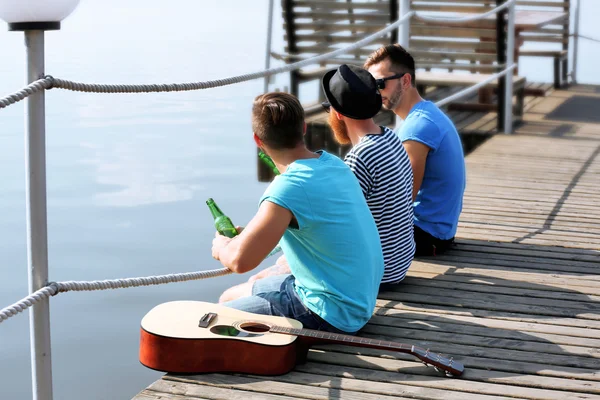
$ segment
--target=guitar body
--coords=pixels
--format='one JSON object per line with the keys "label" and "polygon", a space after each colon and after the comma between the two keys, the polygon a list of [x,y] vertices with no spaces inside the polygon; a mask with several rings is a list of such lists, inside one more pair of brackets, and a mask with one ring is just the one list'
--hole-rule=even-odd
{"label": "guitar body", "polygon": [[[296,320],[280,317],[258,315],[232,309],[217,304],[194,301],[177,301],[159,304],[142,318],[139,359],[144,366],[158,371],[178,373],[202,373],[225,372],[248,373],[260,375],[280,375],[289,372],[297,363],[305,358],[308,349],[296,336],[265,333],[249,334],[242,331],[240,336],[229,336],[235,329],[214,328],[238,325],[244,321],[257,321],[292,328],[302,328],[302,324]],[[199,327],[199,321],[208,313],[218,314],[208,327]]]}

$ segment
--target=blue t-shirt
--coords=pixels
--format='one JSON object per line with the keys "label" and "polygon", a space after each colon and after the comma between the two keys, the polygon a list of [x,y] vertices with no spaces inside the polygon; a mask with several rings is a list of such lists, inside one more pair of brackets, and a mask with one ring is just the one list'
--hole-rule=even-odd
{"label": "blue t-shirt", "polygon": [[377,227],[356,178],[350,169],[341,159],[319,150],[320,158],[298,160],[292,163],[283,174],[276,177],[266,190],[259,202],[266,200],[292,211],[299,227],[287,227],[280,243],[292,273],[295,277],[296,292],[307,307],[330,324],[346,332],[355,332],[362,328],[372,316],[380,283],[384,272],[384,260]]}
{"label": "blue t-shirt", "polygon": [[462,210],[463,198],[466,183],[464,154],[460,138],[453,123],[434,103],[425,100],[418,103],[412,108],[407,117],[398,130],[398,134],[402,141],[413,140],[427,145],[430,149],[427,158],[423,180],[414,203],[414,211],[415,225],[438,239],[446,240],[455,237],[459,216]]}

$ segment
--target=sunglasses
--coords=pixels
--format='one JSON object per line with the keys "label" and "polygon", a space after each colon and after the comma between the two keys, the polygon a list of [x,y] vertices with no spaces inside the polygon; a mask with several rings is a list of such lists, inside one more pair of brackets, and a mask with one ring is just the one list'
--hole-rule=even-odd
{"label": "sunglasses", "polygon": [[326,102],[322,102],[321,105],[326,112],[329,113],[330,111],[331,106],[330,103]]}
{"label": "sunglasses", "polygon": [[378,89],[381,90],[385,89],[385,81],[394,79],[398,79],[404,76],[407,73],[398,73],[400,74],[396,74],[389,77],[384,78],[376,79],[376,84]]}

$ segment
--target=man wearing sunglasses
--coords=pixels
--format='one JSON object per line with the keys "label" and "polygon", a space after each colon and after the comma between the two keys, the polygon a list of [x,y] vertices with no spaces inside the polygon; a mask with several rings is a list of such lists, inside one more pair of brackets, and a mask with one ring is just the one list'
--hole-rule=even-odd
{"label": "man wearing sunglasses", "polygon": [[462,206],[463,197],[466,181],[465,172],[464,155],[459,135],[453,123],[435,104],[422,98],[416,88],[415,63],[413,57],[398,44],[383,46],[371,54],[363,66],[375,77],[383,99],[383,107],[392,111],[403,120],[398,132],[411,163],[414,177],[413,197],[414,203],[414,236],[416,244],[416,256],[433,255],[440,254],[452,247]]}

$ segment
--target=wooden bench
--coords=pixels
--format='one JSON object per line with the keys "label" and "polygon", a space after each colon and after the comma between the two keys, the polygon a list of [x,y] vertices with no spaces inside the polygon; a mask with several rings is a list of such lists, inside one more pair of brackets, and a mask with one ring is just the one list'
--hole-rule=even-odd
{"label": "wooden bench", "polygon": [[[428,71],[432,69],[450,71],[460,70],[475,73],[492,73],[497,72],[505,68],[505,64],[498,61],[497,33],[495,23],[491,21],[475,21],[458,25],[454,23],[424,21],[413,17],[410,24],[409,51],[413,56],[418,66]],[[495,6],[495,0],[464,0],[459,3],[447,1],[443,2],[432,0],[410,0],[410,10],[436,17],[448,17],[455,13],[459,13],[463,16],[470,14],[480,14],[490,10]]]}
{"label": "wooden bench", "polygon": [[[420,93],[425,93],[427,88],[433,86],[438,88],[442,87],[469,87],[480,83],[490,78],[492,74],[445,73],[422,71],[416,72],[416,81],[417,87]],[[504,105],[500,104],[497,105],[492,103],[488,91],[479,91],[479,103],[466,103],[458,101],[452,103],[448,106],[449,110],[465,110],[493,112]],[[526,79],[516,75],[513,79],[513,91],[516,100],[513,108],[513,112],[516,117],[515,122],[521,121],[524,111],[524,101],[526,85]],[[498,80],[493,80],[484,87],[493,91],[498,89]]]}
{"label": "wooden bench", "polygon": [[[498,62],[497,34],[493,25],[493,17],[485,21],[476,21],[458,26],[453,24],[424,22],[414,18],[411,24],[410,48],[417,57],[420,65],[426,68],[441,68],[450,71],[459,69],[474,72],[489,72],[501,70],[504,66]],[[570,2],[558,0],[517,0],[516,8],[517,12],[556,12],[567,13],[566,17],[555,23],[538,28],[530,27],[519,32],[522,43],[540,42],[561,44],[562,49],[552,50],[520,50],[518,56],[554,57],[554,86],[558,88],[568,81],[569,10]],[[446,16],[450,13],[458,13],[462,14],[487,12],[497,6],[496,0],[463,0],[459,2],[428,0],[411,0],[411,10]],[[493,59],[496,54],[496,63]]]}
{"label": "wooden bench", "polygon": [[561,49],[549,50],[520,50],[520,56],[545,57],[553,58],[554,64],[554,87],[559,88],[568,83],[568,57],[570,29],[570,0],[551,0],[537,1],[517,0],[517,8],[521,9],[547,11],[559,11],[567,13],[566,18],[556,24],[545,26],[545,27],[520,33],[524,43],[556,43]]}
{"label": "wooden bench", "polygon": [[[305,59],[346,46],[398,19],[398,0],[368,2],[363,0],[340,2],[320,0],[282,0],[282,10],[286,44],[283,55],[273,54],[278,58],[289,63]],[[496,30],[491,28],[489,22],[481,27],[462,27],[439,23],[431,24],[412,18],[411,23],[411,35],[409,49],[417,64],[417,69],[444,69],[449,72],[456,70],[467,70],[481,75],[476,82],[486,79],[490,74],[500,70],[505,66],[497,62]],[[327,70],[343,63],[361,65],[373,50],[383,45],[397,42],[397,31],[393,31],[365,48],[358,49],[349,54],[325,60],[318,65],[311,66],[290,73],[290,92],[298,96],[300,84],[320,79]],[[433,6],[424,0],[413,0],[411,6],[418,11],[455,12],[457,7],[449,4]],[[462,0],[461,12],[482,12],[492,6],[493,0],[485,0],[489,7],[481,7],[482,0]],[[430,73],[420,79],[421,85],[433,86],[440,79]],[[454,87],[464,82],[464,77],[454,82]],[[520,94],[520,86],[515,84],[515,93]],[[494,85],[490,84],[487,89],[493,89]],[[319,86],[319,101],[322,94]],[[522,78],[517,77],[516,81],[521,82]]]}
{"label": "wooden bench", "polygon": [[[382,29],[387,25],[397,20],[399,8],[397,0],[387,0],[372,2],[363,0],[355,1],[338,2],[325,0],[282,0],[282,11],[286,45],[284,50],[286,54],[282,57],[286,62],[290,62],[311,57],[333,51],[346,46],[370,34]],[[324,73],[327,66],[333,68],[343,63],[349,63],[359,61],[361,65],[368,55],[375,49],[383,45],[397,42],[397,30],[378,39],[366,48],[362,48],[338,58],[324,61],[320,64]],[[300,84],[320,78],[321,75],[312,73],[306,74],[304,70],[290,72],[290,92],[298,96]],[[323,97],[319,86],[319,98]]]}

